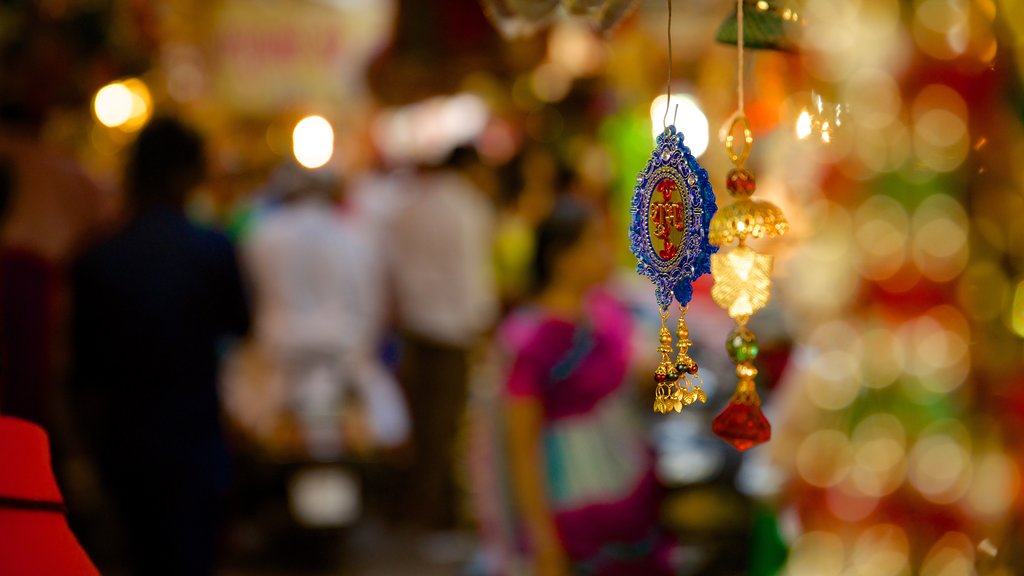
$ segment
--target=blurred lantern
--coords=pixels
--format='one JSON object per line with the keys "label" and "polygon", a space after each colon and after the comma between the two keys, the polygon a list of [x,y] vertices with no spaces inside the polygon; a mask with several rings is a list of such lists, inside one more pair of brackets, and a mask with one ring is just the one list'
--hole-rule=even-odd
{"label": "blurred lantern", "polygon": [[639,4],[638,0],[481,0],[483,8],[488,17],[503,36],[510,38],[529,36],[564,14],[574,17],[582,17],[594,28],[603,32],[611,29]]}
{"label": "blurred lantern", "polygon": [[[797,44],[794,38],[797,34],[797,27],[802,24],[802,20],[792,2],[785,0],[743,0],[745,21],[743,27],[744,45],[751,48],[776,50],[792,52],[797,51]],[[738,12],[734,12],[721,24],[716,37],[717,41],[724,44],[737,44],[738,32]]]}

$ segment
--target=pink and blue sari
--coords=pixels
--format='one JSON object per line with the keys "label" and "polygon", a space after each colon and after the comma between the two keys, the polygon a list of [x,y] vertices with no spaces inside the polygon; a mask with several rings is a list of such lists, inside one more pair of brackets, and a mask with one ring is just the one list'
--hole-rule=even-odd
{"label": "pink and blue sari", "polygon": [[513,359],[504,391],[508,398],[536,398],[544,410],[543,452],[548,500],[563,544],[578,574],[607,576],[668,575],[667,540],[658,529],[658,508],[661,490],[653,471],[653,454],[642,433],[635,389],[627,373],[630,362],[631,319],[628,310],[608,294],[596,293],[587,299],[587,323],[576,323],[544,314],[534,308],[510,316],[498,337]]}

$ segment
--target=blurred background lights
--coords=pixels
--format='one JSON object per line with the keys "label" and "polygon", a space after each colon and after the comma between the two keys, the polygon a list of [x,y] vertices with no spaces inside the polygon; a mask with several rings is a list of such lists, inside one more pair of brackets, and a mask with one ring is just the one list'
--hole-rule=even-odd
{"label": "blurred background lights", "polygon": [[899,331],[900,336],[908,353],[905,368],[907,373],[917,377],[921,386],[925,389],[938,394],[945,394],[962,385],[966,379],[970,364],[968,349],[970,333],[966,318],[955,307],[944,305],[929,310],[927,314],[907,321]]}
{"label": "blurred background lights", "polygon": [[1011,315],[1010,325],[1012,330],[1020,337],[1024,338],[1024,279],[1016,284],[1014,292]]}
{"label": "blurred background lights", "polygon": [[811,116],[807,110],[808,109],[803,109],[798,116],[795,127],[795,132],[797,139],[802,140],[807,138],[811,134],[812,126],[812,121]]}
{"label": "blurred background lights", "polygon": [[858,263],[862,275],[871,280],[883,280],[896,274],[903,266],[907,256],[907,244],[909,236],[909,217],[903,206],[891,197],[879,194],[868,197],[854,213],[855,238],[862,252],[862,257]]}
{"label": "blurred background lights", "polygon": [[[709,124],[706,116],[697,103],[691,96],[684,94],[672,94],[670,104],[665,95],[661,95],[654,99],[651,105],[650,111],[652,138],[656,137],[663,132],[666,121],[669,125],[674,124],[684,137],[684,143],[695,157],[699,157],[706,151],[709,141]],[[669,107],[667,121],[665,116],[667,104]]]}
{"label": "blurred background lights", "polygon": [[811,531],[800,536],[793,542],[785,575],[790,576],[841,576],[846,562],[846,551],[842,538],[830,532],[818,531]]}
{"label": "blurred background lights", "polygon": [[966,500],[974,513],[983,517],[996,518],[1006,513],[1014,502],[1020,489],[1020,473],[1018,463],[1004,452],[990,451],[979,456],[974,463],[974,475]]}
{"label": "blurred background lights", "polygon": [[598,72],[606,59],[607,46],[597,34],[587,26],[579,22],[567,21],[560,23],[553,27],[548,39],[547,55],[550,62],[559,66],[569,74],[576,77],[587,76]]}
{"label": "blurred background lights", "polygon": [[962,275],[959,281],[957,289],[958,300],[962,308],[973,318],[980,321],[991,321],[997,319],[1006,307],[1011,290],[1009,280],[1004,270],[995,262],[991,260],[981,260],[969,266]]}
{"label": "blurred background lights", "polygon": [[971,539],[967,535],[960,532],[947,532],[934,544],[928,552],[921,567],[921,576],[971,575],[976,574],[974,569],[975,561],[974,546]]}
{"label": "blurred background lights", "polygon": [[[807,365],[804,380],[806,392],[812,403],[823,410],[841,410],[850,405],[861,391],[859,363],[856,356],[846,349],[836,348],[815,355]],[[840,341],[849,343],[848,339]]]}
{"label": "blurred background lights", "polygon": [[854,485],[859,491],[868,496],[881,497],[890,494],[902,484],[906,471],[905,432],[899,420],[890,414],[876,413],[866,418],[858,425],[853,434],[852,439],[854,454],[854,464],[851,470],[851,478]]}
{"label": "blurred background lights", "polygon": [[838,132],[844,125],[847,106],[827,101],[818,93],[810,92],[810,106],[803,106],[796,118],[794,129],[795,135],[798,140],[805,140],[813,134],[817,134],[822,143],[829,144],[835,140]]}
{"label": "blurred background lights", "polygon": [[93,100],[93,111],[98,121],[105,126],[113,128],[120,128],[126,131],[134,131],[140,129],[148,120],[151,114],[152,103],[149,91],[145,84],[140,80],[133,78],[111,83],[99,89]]}
{"label": "blurred background lights", "polygon": [[532,73],[530,79],[530,86],[537,98],[543,102],[552,103],[560,101],[566,97],[572,85],[572,78],[566,70],[559,64],[550,61],[541,64]]}
{"label": "blurred background lights", "polygon": [[852,481],[852,477],[848,474],[841,482],[826,491],[826,505],[829,512],[837,519],[843,522],[852,523],[859,522],[869,517],[875,510],[880,502],[879,498],[866,494],[858,489]]}
{"label": "blurred background lights", "polygon": [[962,205],[953,198],[944,194],[935,194],[924,200],[915,211],[912,219],[913,237],[911,250],[914,262],[926,278],[938,282],[945,282],[955,279],[964,270],[969,256],[967,239],[968,217]]}
{"label": "blurred background lights", "polygon": [[911,484],[927,499],[938,504],[950,504],[962,497],[970,486],[972,467],[968,449],[959,441],[947,433],[940,432],[921,436],[911,451],[908,474]]}
{"label": "blurred background lights", "polygon": [[872,67],[856,71],[844,86],[843,99],[851,108],[857,110],[855,120],[858,125],[867,128],[880,129],[889,126],[899,115],[902,104],[899,85],[889,72],[879,67]]}
{"label": "blurred background lights", "polygon": [[852,451],[848,438],[842,433],[836,430],[828,429],[822,429],[811,433],[803,439],[798,448],[796,456],[796,468],[802,479],[812,486],[823,488],[835,485],[843,479],[849,471],[853,456]]}
{"label": "blurred background lights", "polygon": [[909,573],[909,540],[903,528],[894,524],[877,524],[867,528],[858,536],[851,555],[847,576],[902,576]]}
{"label": "blurred background lights", "polygon": [[440,162],[456,147],[480,142],[493,117],[487,103],[475,93],[461,92],[451,95],[434,97],[407,105],[384,110],[374,119],[371,129],[374,142],[388,162],[400,164],[411,162],[435,164]]}
{"label": "blurred background lights", "polygon": [[321,116],[314,115],[305,117],[296,124],[292,134],[292,147],[295,158],[304,168],[315,169],[325,165],[333,155],[334,149],[334,132],[329,122]]}
{"label": "blurred background lights", "polygon": [[939,172],[949,172],[960,166],[966,158],[970,145],[968,130],[968,108],[962,97],[953,89],[943,84],[932,84],[922,89],[914,100],[912,107],[913,127],[913,142],[915,155],[926,167]]}
{"label": "blurred background lights", "polygon": [[934,58],[949,61],[966,51],[969,29],[967,14],[969,10],[969,0],[925,0],[918,3],[913,18],[911,30],[916,43],[921,50]]}
{"label": "blurred background lights", "polygon": [[902,375],[905,362],[905,352],[903,343],[894,333],[890,326],[865,329],[860,335],[861,366],[865,376],[864,381],[865,387],[874,388],[883,388],[892,384],[896,379]]}

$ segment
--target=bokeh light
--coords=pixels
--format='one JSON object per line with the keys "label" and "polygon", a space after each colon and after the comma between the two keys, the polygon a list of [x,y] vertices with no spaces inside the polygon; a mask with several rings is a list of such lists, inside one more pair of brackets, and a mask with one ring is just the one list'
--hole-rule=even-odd
{"label": "bokeh light", "polygon": [[903,340],[899,337],[889,325],[863,329],[860,336],[861,366],[865,375],[863,382],[865,387],[874,388],[883,388],[889,386],[902,375],[906,361],[906,354]]}
{"label": "bokeh light", "polygon": [[945,60],[953,59],[966,51],[969,33],[967,12],[970,4],[963,0],[924,0],[918,3],[914,13],[911,30],[916,43],[921,50],[934,58]]}
{"label": "bokeh light", "polygon": [[906,471],[906,433],[899,419],[889,413],[876,413],[865,418],[856,428],[852,436],[854,463],[851,473],[851,479],[855,487],[863,494],[875,497],[885,496],[896,490],[903,482]]}
{"label": "bokeh light", "polygon": [[970,485],[973,471],[969,449],[969,436],[961,423],[951,420],[943,420],[931,425],[919,438],[911,450],[908,474],[911,484],[927,499],[938,504],[951,504],[960,499],[966,492]]}
{"label": "bokeh light", "polygon": [[[699,157],[705,153],[709,143],[709,124],[706,116],[694,98],[685,94],[672,94],[670,101],[664,94],[655,98],[650,107],[652,138],[656,138],[664,129],[664,122],[675,125],[684,137],[684,143],[695,157]],[[666,110],[668,106],[667,117],[666,121]]]}
{"label": "bokeh light", "polygon": [[927,167],[938,172],[949,172],[961,165],[965,159],[970,147],[968,128],[968,108],[962,97],[954,89],[942,84],[932,84],[922,89],[914,100],[912,107],[914,144],[914,151],[919,160]]}
{"label": "bokeh light", "polygon": [[806,108],[801,110],[795,125],[795,132],[797,139],[802,140],[807,138],[811,134],[812,126],[812,119],[810,114]]}
{"label": "bokeh light", "polygon": [[960,386],[965,381],[969,368],[968,342],[970,338],[967,320],[959,310],[951,306],[943,305],[929,310],[926,314],[907,321],[900,329],[899,333],[908,353],[905,366],[907,373],[916,376],[924,389],[939,394],[947,393]]}
{"label": "bokeh light", "polygon": [[908,537],[904,529],[894,524],[877,524],[867,528],[858,536],[850,557],[849,568],[845,573],[846,576],[901,576],[909,574],[909,558],[910,546]]}
{"label": "bokeh light", "polygon": [[991,260],[981,260],[970,265],[963,273],[958,284],[958,300],[963,310],[973,318],[980,321],[988,321],[997,319],[1006,308],[1011,291],[1009,279],[1003,269],[995,262]]}
{"label": "bokeh light", "polygon": [[812,531],[799,536],[792,544],[789,561],[787,565],[786,576],[841,576],[846,560],[846,549],[841,538],[833,533],[821,531]]}
{"label": "bokeh light", "polygon": [[314,115],[305,117],[296,124],[292,134],[292,146],[295,159],[305,168],[314,169],[325,165],[331,158],[334,151],[334,131],[329,122],[321,116]]}
{"label": "bokeh light", "polygon": [[826,504],[829,512],[841,521],[849,523],[859,522],[869,517],[876,509],[880,501],[877,497],[871,496],[860,491],[852,481],[849,475],[838,484],[830,488],[826,493]]}
{"label": "bokeh light", "polygon": [[119,128],[129,132],[138,130],[147,122],[151,114],[152,102],[148,88],[142,81],[135,78],[131,78],[108,84],[99,89],[93,99],[93,112],[99,122],[105,126],[113,128]]}
{"label": "bokeh light", "polygon": [[836,430],[822,429],[811,433],[800,443],[796,457],[796,466],[801,478],[810,485],[818,487],[827,487],[835,485],[845,477],[851,466],[853,455],[849,440],[845,435]]}
{"label": "bokeh light", "polygon": [[974,464],[973,480],[967,495],[967,502],[973,513],[985,518],[997,518],[1006,513],[1017,497],[1020,489],[1020,472],[1018,463],[1005,453],[994,451],[988,451],[978,456]]}
{"label": "bokeh light", "polygon": [[972,541],[967,535],[960,532],[947,532],[933,545],[926,555],[921,567],[921,576],[948,576],[977,574],[974,570],[974,547]]}
{"label": "bokeh light", "polygon": [[566,70],[559,64],[549,61],[541,64],[534,70],[530,78],[530,85],[533,93],[541,102],[552,103],[560,101],[566,97],[572,85],[572,78]]}
{"label": "bokeh light", "polygon": [[962,205],[950,196],[942,194],[935,194],[924,200],[915,211],[912,220],[913,237],[911,250],[913,259],[917,266],[925,277],[935,282],[945,282],[955,279],[966,267],[969,254],[967,238],[968,230],[968,219]]}
{"label": "bokeh light", "polygon": [[897,273],[903,266],[907,256],[907,246],[909,234],[909,218],[905,209],[893,198],[883,195],[875,195],[867,198],[854,213],[854,222],[856,240],[862,251],[862,257],[859,261],[860,272],[866,278],[877,281],[886,279]]}

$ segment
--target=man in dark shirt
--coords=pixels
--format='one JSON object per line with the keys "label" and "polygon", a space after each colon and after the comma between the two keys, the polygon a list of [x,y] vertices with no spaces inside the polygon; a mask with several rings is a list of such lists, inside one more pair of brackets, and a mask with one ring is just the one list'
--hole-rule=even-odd
{"label": "man in dark shirt", "polygon": [[222,434],[216,385],[219,346],[225,336],[243,334],[248,328],[248,311],[234,251],[226,237],[192,224],[182,212],[186,195],[201,182],[204,174],[203,144],[197,133],[172,119],[155,119],[139,135],[127,170],[126,185],[131,205],[130,219],[119,231],[84,254],[75,267],[73,303],[74,388],[80,398],[76,408],[92,442],[105,488],[122,519],[132,573],[150,575],[169,574],[198,576],[212,573],[220,502],[227,483],[227,453]]}

